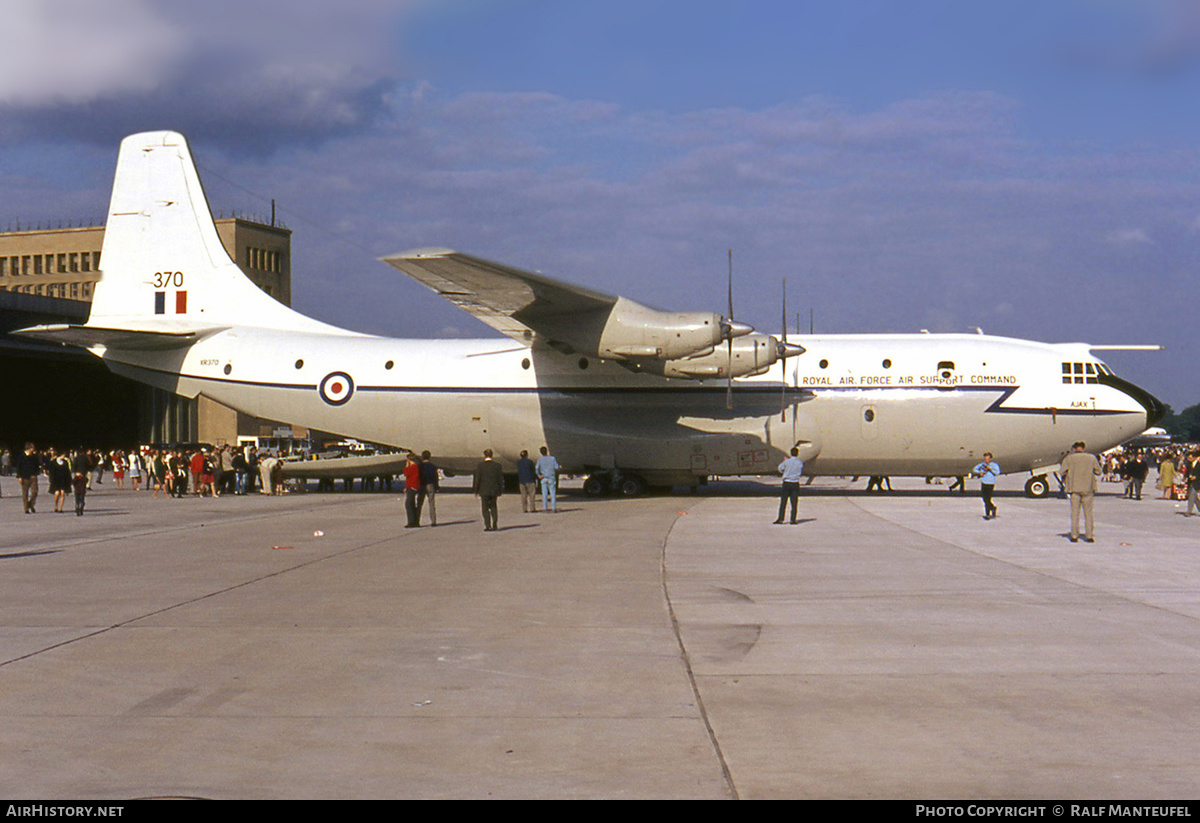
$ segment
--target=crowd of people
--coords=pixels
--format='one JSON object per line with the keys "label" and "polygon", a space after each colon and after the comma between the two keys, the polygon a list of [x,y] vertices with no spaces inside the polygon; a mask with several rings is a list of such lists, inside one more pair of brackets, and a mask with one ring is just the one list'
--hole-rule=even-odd
{"label": "crowd of people", "polygon": [[248,494],[257,490],[264,494],[278,494],[283,490],[282,461],[274,452],[251,445],[183,448],[141,447],[127,450],[41,449],[28,442],[21,451],[3,450],[0,454],[0,475],[16,475],[21,491],[24,513],[35,514],[41,477],[48,479],[48,492],[54,496],[54,512],[64,512],[67,493],[74,493],[75,514],[83,515],[87,492],[103,483],[108,474],[115,489],[137,492],[148,491],[154,497],[173,498]]}
{"label": "crowd of people", "polygon": [[[87,491],[103,483],[108,474],[115,489],[151,493],[152,497],[175,498],[249,494],[257,490],[263,494],[280,494],[283,490],[283,459],[271,451],[251,445],[198,446],[189,448],[143,447],[126,450],[38,449],[30,442],[20,451],[0,450],[0,475],[17,475],[25,514],[35,514],[41,477],[47,477],[56,512],[63,512],[67,494],[74,492],[76,515],[83,515]],[[428,511],[431,525],[437,526],[436,499],[441,475],[428,450],[419,455],[408,453],[404,470],[407,528],[420,527],[423,512]],[[516,464],[524,511],[535,511],[535,486],[541,486],[543,511],[556,512],[559,465],[544,445],[535,463],[524,450]],[[496,500],[503,492],[504,476],[489,449],[475,472],[473,491],[480,496],[486,531],[497,530]],[[363,478],[363,489],[373,488],[381,478],[390,491],[391,475],[380,478]],[[332,481],[322,481],[318,488],[332,488]]]}
{"label": "crowd of people", "polygon": [[[1194,496],[1193,490],[1200,485],[1200,449],[1183,445],[1171,445],[1144,449],[1120,448],[1109,451],[1101,457],[1102,479],[1109,482],[1120,482],[1124,484],[1124,497],[1137,500],[1141,499],[1144,485],[1150,477],[1151,470],[1157,472],[1154,486],[1162,499],[1189,500]],[[1189,507],[1189,514],[1195,504]]]}

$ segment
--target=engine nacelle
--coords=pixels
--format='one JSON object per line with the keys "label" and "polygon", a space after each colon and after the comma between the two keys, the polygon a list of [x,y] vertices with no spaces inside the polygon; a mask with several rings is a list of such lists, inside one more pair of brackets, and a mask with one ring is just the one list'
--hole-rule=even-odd
{"label": "engine nacelle", "polygon": [[658,311],[624,298],[618,298],[609,315],[600,337],[597,352],[600,357],[623,361],[651,360],[666,361],[710,353],[731,334],[745,333],[749,329],[738,324],[731,324],[718,314],[709,312],[687,312],[683,313]]}
{"label": "engine nacelle", "polygon": [[797,355],[804,351],[803,347],[782,343],[774,336],[758,333],[753,333],[738,338],[733,341],[731,358],[728,343],[716,346],[710,353],[660,362],[644,362],[631,367],[641,371],[646,371],[668,377],[699,380],[750,376],[764,373],[783,357]]}
{"label": "engine nacelle", "polygon": [[778,342],[773,336],[759,333],[754,333],[733,340],[731,358],[728,344],[715,348],[713,352],[707,355],[670,361],[664,364],[663,376],[693,379],[718,378],[751,376],[763,373],[778,361],[780,354]]}

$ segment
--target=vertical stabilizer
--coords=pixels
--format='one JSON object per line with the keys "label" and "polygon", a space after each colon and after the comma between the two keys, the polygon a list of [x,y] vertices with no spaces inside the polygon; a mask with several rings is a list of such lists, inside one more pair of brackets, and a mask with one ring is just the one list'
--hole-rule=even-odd
{"label": "vertical stabilizer", "polygon": [[239,325],[352,334],[296,313],[259,289],[231,259],[220,240],[185,137],[177,132],[163,131],[131,135],[121,142],[100,262],[101,278],[94,291],[89,325],[112,327],[155,324],[193,328]]}

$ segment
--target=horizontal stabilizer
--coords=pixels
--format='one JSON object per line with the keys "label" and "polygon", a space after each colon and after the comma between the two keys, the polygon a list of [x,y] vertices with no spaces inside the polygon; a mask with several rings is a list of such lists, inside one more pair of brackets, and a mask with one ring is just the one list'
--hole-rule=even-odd
{"label": "horizontal stabilizer", "polygon": [[216,329],[210,327],[202,330],[160,330],[121,328],[108,328],[99,326],[55,324],[30,327],[10,332],[18,336],[88,348],[98,345],[111,349],[146,351],[153,350],[167,350],[189,346]]}

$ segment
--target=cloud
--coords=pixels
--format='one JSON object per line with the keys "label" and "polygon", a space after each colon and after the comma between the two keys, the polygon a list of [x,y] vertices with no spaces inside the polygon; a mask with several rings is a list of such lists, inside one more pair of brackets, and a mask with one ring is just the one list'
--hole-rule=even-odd
{"label": "cloud", "polygon": [[112,0],[103,4],[85,0],[9,0],[5,4],[5,47],[0,50],[0,105],[24,107],[80,104],[106,94],[147,92],[156,86],[155,78],[165,71],[183,46],[183,33],[160,17],[145,0]]}
{"label": "cloud", "polygon": [[138,129],[170,127],[239,150],[263,153],[292,144],[310,145],[366,130],[387,116],[397,85],[389,46],[409,3],[348,0],[336,4],[298,0],[285,6],[214,0],[200,4],[178,0],[114,0],[102,4],[87,0],[10,0],[13,29],[0,61],[0,135],[11,142],[46,137],[107,143]]}
{"label": "cloud", "polygon": [[1075,17],[1081,26],[1065,38],[1064,54],[1071,61],[1085,67],[1101,68],[1148,76],[1178,75],[1200,64],[1200,6],[1193,0],[1142,0],[1128,3],[1086,3],[1085,8],[1077,10]]}
{"label": "cloud", "polygon": [[1106,236],[1106,240],[1113,245],[1126,248],[1152,244],[1153,242],[1147,231],[1142,228],[1128,228],[1111,232]]}

